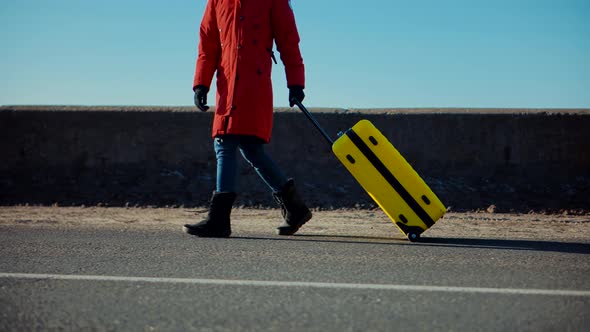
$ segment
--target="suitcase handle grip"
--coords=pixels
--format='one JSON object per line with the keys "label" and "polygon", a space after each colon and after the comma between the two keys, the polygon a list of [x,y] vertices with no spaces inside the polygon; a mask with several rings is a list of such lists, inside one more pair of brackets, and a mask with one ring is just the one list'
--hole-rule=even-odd
{"label": "suitcase handle grip", "polygon": [[302,103],[295,98],[292,98],[291,101],[293,103],[299,108],[314,125],[321,133],[328,143],[332,146],[334,142],[330,137],[325,131]]}

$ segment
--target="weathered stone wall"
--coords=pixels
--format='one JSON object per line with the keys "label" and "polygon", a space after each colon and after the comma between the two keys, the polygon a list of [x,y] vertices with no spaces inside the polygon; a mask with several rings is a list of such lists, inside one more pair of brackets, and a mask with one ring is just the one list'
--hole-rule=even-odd
{"label": "weathered stone wall", "polygon": [[[121,205],[205,205],[215,184],[215,160],[210,135],[211,113],[193,112],[192,108],[122,107],[6,107],[0,107],[0,204]],[[552,211],[567,210],[590,211],[590,110],[480,110],[453,109],[391,110],[345,110],[319,109],[313,110],[319,122],[333,135],[348,128],[361,119],[369,119],[388,137],[447,206],[456,211],[486,209],[494,204],[496,211]],[[298,111],[276,110],[273,140],[266,149],[289,176],[293,176],[310,205],[322,208],[357,207],[370,208],[376,206],[332,154],[330,148],[307,119]],[[269,191],[243,161],[240,171],[240,194],[238,204],[250,206],[274,206]]]}

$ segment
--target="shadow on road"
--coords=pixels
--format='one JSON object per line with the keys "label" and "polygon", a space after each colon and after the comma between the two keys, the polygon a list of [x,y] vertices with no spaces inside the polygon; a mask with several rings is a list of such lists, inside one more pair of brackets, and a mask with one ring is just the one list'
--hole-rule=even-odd
{"label": "shadow on road", "polygon": [[570,253],[579,254],[590,254],[590,243],[580,243],[549,241],[525,240],[458,238],[421,238],[419,242],[413,243],[401,238],[356,236],[346,235],[317,235],[307,234],[281,238],[271,237],[234,237],[240,239],[244,239],[278,241],[297,241],[329,243],[342,243],[355,244],[378,245],[405,245],[428,246],[456,248],[463,248],[467,247],[472,248],[487,249],[518,250]]}
{"label": "shadow on road", "polygon": [[451,247],[470,247],[494,249],[515,250],[544,251],[568,253],[590,254],[590,243],[580,243],[549,241],[525,240],[491,239],[448,238],[422,238],[419,244],[423,245],[427,245]]}
{"label": "shadow on road", "polygon": [[407,241],[403,239],[390,238],[386,237],[375,237],[357,236],[335,235],[314,235],[307,234],[303,235],[297,235],[285,237],[269,237],[247,236],[232,236],[233,239],[252,240],[284,241],[305,242],[328,243],[364,244],[371,245],[405,245]]}

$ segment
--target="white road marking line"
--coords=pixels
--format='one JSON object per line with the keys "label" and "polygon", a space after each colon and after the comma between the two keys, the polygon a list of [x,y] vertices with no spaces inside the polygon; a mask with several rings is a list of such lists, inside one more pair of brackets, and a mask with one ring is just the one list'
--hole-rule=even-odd
{"label": "white road marking line", "polygon": [[88,281],[142,282],[147,283],[182,284],[236,286],[271,287],[299,287],[333,289],[376,290],[383,290],[427,292],[472,293],[497,294],[520,295],[576,296],[577,297],[590,297],[590,291],[580,290],[525,289],[519,288],[498,288],[476,287],[441,286],[409,285],[383,284],[334,283],[314,282],[279,281],[245,280],[210,279],[139,277],[84,275],[39,274],[17,273],[0,273],[0,278],[11,279],[59,280]]}

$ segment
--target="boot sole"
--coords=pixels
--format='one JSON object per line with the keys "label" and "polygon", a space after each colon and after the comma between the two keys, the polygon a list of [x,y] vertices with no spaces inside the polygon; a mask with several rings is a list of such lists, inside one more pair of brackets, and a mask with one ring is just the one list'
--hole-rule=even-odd
{"label": "boot sole", "polygon": [[218,233],[214,232],[200,231],[184,226],[183,227],[184,232],[188,233],[188,234],[200,237],[217,238],[226,238],[230,237],[232,231],[228,232],[220,232]]}
{"label": "boot sole", "polygon": [[304,224],[312,218],[312,214],[310,210],[306,215],[301,223],[296,226],[292,226],[288,228],[277,228],[278,232],[278,235],[286,235],[286,236],[295,234]]}

